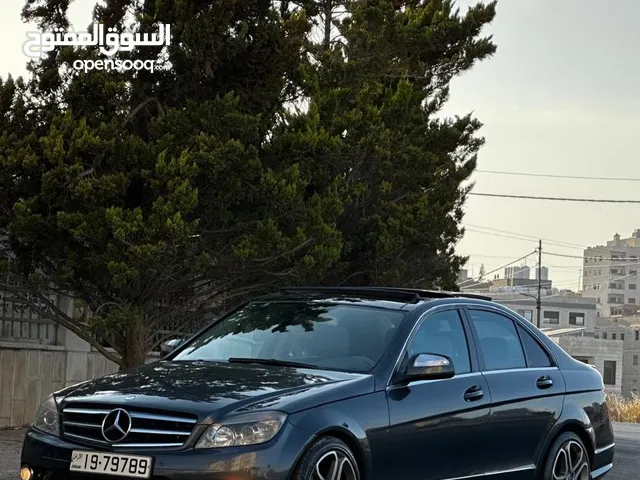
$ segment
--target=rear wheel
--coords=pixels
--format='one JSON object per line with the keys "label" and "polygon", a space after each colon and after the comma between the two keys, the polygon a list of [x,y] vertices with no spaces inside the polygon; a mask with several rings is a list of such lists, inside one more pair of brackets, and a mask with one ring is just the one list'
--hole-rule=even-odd
{"label": "rear wheel", "polygon": [[323,437],[316,441],[305,453],[299,463],[293,476],[293,480],[361,480],[359,469],[357,463],[353,454],[347,445],[339,439],[332,437]]}
{"label": "rear wheel", "polygon": [[558,437],[551,448],[545,460],[544,469],[542,480],[591,480],[591,475],[590,461],[588,453],[580,437],[571,432],[565,432]]}

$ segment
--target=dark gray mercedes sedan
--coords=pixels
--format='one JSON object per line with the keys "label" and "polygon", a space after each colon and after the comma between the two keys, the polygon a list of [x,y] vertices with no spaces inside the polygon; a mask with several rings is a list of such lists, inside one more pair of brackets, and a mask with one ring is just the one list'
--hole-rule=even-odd
{"label": "dark gray mercedes sedan", "polygon": [[346,287],[342,288],[294,288],[254,300],[228,313],[156,363],[89,381],[55,393],[44,401],[24,441],[21,473],[23,480],[445,480],[587,480],[604,477],[614,463],[614,439],[601,375],[594,369],[574,359],[525,319],[485,298],[450,293],[392,288]]}

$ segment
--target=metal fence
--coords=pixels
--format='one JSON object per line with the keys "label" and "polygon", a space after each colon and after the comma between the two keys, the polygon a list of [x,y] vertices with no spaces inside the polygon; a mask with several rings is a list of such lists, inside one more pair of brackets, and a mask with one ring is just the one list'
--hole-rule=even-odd
{"label": "metal fence", "polygon": [[[54,322],[40,317],[33,308],[10,292],[0,290],[0,341],[23,343],[34,343],[52,345],[56,343],[58,325]],[[59,295],[53,294],[47,298],[59,308],[62,307],[63,298]],[[40,308],[46,310],[50,307],[43,301],[31,298],[34,303]],[[23,294],[28,295],[28,291],[24,290]]]}
{"label": "metal fence", "polygon": [[[0,289],[0,342],[25,343],[34,343],[48,345],[55,345],[58,337],[58,324],[39,315],[34,308],[26,303],[15,294],[5,290]],[[213,317],[209,314],[199,318],[195,317],[190,319],[186,324],[181,322],[172,322],[163,329],[156,332],[152,344],[156,344],[152,350],[156,352],[161,351],[158,342],[176,338],[187,338],[192,335],[211,322]],[[49,304],[27,290],[20,289],[19,293],[28,297],[30,301],[40,309],[46,311],[52,308]],[[45,297],[54,305],[61,310],[66,311],[65,303],[71,300],[59,294],[50,294]],[[105,342],[103,346],[109,346]]]}

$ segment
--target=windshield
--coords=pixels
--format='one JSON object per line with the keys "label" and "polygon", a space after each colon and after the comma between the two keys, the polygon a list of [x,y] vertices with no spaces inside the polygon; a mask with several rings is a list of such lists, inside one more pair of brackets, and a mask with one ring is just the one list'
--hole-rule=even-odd
{"label": "windshield", "polygon": [[362,373],[370,371],[382,356],[406,313],[401,311],[353,305],[302,303],[274,303],[251,303],[210,328],[175,356],[172,361],[219,361],[226,362],[230,359],[242,359],[277,360],[307,364],[311,367]]}

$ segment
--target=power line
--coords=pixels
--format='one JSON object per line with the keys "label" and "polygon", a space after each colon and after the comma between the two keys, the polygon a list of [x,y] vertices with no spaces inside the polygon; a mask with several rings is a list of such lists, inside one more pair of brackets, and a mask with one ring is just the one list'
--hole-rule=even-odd
{"label": "power line", "polygon": [[[559,246],[565,246],[568,248],[576,248],[583,249],[588,248],[583,245],[574,244],[572,243],[545,238],[514,232],[476,225],[465,223],[461,225],[475,228],[479,228],[491,231],[503,233],[504,234],[515,235],[526,238],[519,238],[522,240],[529,239],[537,241],[541,239],[548,243],[553,243]],[[484,232],[480,232],[474,231],[480,233],[490,233]],[[516,238],[514,237],[505,237],[508,238]]]}
{"label": "power line", "polygon": [[[624,263],[628,265],[634,265],[634,263],[627,263],[626,261],[619,258],[610,258],[599,256],[582,256],[563,254],[556,253],[550,252],[545,252],[545,254],[559,257],[572,258],[586,260],[606,261]],[[623,264],[619,266],[624,266]]]}
{"label": "power line", "polygon": [[[534,251],[523,256],[507,264],[501,266],[493,270],[484,273],[485,277],[499,271],[504,269],[505,268],[523,260],[536,253],[538,252],[534,250]],[[478,281],[472,285],[464,286],[461,287],[464,288],[469,288],[473,287],[478,284],[482,282]]]}
{"label": "power line", "polygon": [[640,204],[640,200],[630,200],[608,199],[594,199],[582,198],[560,197],[531,196],[523,195],[497,194],[478,192],[469,192],[468,195],[491,197],[537,200],[559,201],[576,202],[599,203]]}
{"label": "power line", "polygon": [[610,181],[622,181],[639,182],[640,178],[628,177],[610,177],[588,176],[566,175],[533,173],[527,172],[511,172],[507,171],[485,170],[477,169],[476,172],[483,173],[518,176],[535,177],[549,178],[568,179],[587,180]]}
{"label": "power line", "polygon": [[[547,244],[563,248],[578,249],[584,250],[589,249],[593,251],[600,251],[610,253],[611,248],[601,247],[589,247],[582,245],[535,236],[523,234],[476,225],[466,223],[462,223],[466,230],[470,232],[505,238],[514,239],[528,242],[530,241],[542,239]],[[468,254],[471,257],[490,258],[490,255]],[[503,234],[494,233],[477,230],[468,227],[480,228],[493,231],[494,232],[502,232]],[[495,258],[513,258],[509,256],[492,256]],[[568,258],[582,258],[584,257],[570,256]],[[594,259],[599,257],[589,257]]]}
{"label": "power line", "polygon": [[516,172],[489,170],[483,170],[477,169],[476,172],[482,173],[506,175],[519,176],[534,177],[551,178],[568,179],[591,180],[614,181],[626,181],[639,182],[640,178],[609,177],[576,176],[572,175],[565,175],[543,174],[536,173]]}
{"label": "power line", "polygon": [[470,253],[463,256],[468,256],[474,258],[486,258],[505,259],[511,259],[512,257],[513,256],[503,255],[489,255],[473,253]]}
{"label": "power line", "polygon": [[492,274],[516,263],[523,260],[536,253],[535,249],[534,251],[515,260],[498,268],[491,271],[485,273],[485,276]]}
{"label": "power line", "polygon": [[514,239],[529,242],[534,240],[532,239],[517,237],[512,235],[508,235],[490,232],[487,232],[470,228],[466,228],[466,231],[470,232],[483,234],[491,236],[499,237],[504,238]]}

